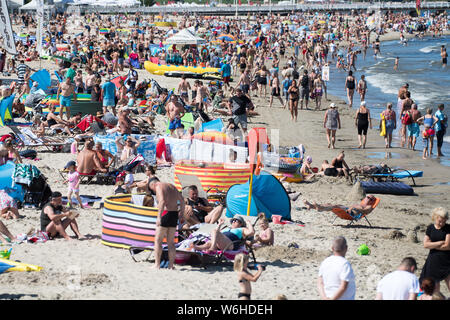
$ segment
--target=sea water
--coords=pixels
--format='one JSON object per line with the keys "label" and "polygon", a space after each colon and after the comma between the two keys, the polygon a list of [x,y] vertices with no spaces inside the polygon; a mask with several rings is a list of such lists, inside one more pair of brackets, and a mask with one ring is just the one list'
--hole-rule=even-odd
{"label": "sea water", "polygon": [[[441,45],[445,45],[447,49],[450,42],[450,36],[434,38],[430,37],[420,39],[416,38],[410,39],[405,46],[397,40],[381,42],[381,54],[375,59],[372,48],[368,48],[365,60],[362,54],[358,55],[356,63],[357,71],[352,72],[358,82],[364,73],[368,87],[365,100],[373,119],[380,119],[380,113],[385,109],[388,102],[393,103],[393,110],[399,115],[397,108],[398,91],[402,85],[408,82],[412,100],[417,104],[423,116],[428,108],[432,108],[436,113],[438,104],[443,103],[445,107],[444,111],[449,117],[450,113],[450,66],[442,67],[440,52]],[[336,61],[330,61],[330,80],[328,84],[328,93],[347,101],[345,82],[348,71],[336,70]],[[448,129],[444,138],[444,144],[442,150],[445,156],[441,158],[441,163],[448,166],[450,162],[450,129]],[[399,125],[394,133],[393,146],[399,146]],[[360,97],[355,89],[353,104],[355,109],[359,107]],[[418,137],[416,148],[420,154],[422,150],[422,138]],[[397,71],[393,69],[396,56],[399,57],[399,67]],[[433,156],[437,155],[436,140],[434,140]],[[380,136],[380,145],[384,147],[384,139]],[[378,130],[378,127],[374,126],[373,130]]]}

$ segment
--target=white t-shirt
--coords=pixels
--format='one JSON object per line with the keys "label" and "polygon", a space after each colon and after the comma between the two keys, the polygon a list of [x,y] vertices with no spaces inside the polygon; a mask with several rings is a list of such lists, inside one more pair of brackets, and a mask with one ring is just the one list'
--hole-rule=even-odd
{"label": "white t-shirt", "polygon": [[412,273],[406,271],[398,270],[394,271],[394,272],[387,274],[384,278],[379,281],[377,288],[377,293],[382,293],[382,300],[408,300],[410,293],[419,293],[420,289],[419,282],[416,276]]}
{"label": "white t-shirt", "polygon": [[348,285],[346,290],[339,300],[354,300],[356,291],[355,278],[353,270],[350,263],[342,256],[330,256],[323,261],[320,266],[319,271],[319,275],[323,280],[325,293],[327,297],[332,297],[341,285],[341,281],[347,281]]}

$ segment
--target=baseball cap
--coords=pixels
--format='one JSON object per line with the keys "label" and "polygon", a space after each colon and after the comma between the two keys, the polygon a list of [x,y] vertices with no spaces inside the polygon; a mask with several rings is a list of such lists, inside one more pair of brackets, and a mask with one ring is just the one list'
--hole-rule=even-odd
{"label": "baseball cap", "polygon": [[330,106],[330,108],[335,108],[336,107],[335,103],[331,103]]}
{"label": "baseball cap", "polygon": [[71,166],[76,166],[76,162],[72,160],[73,161],[70,161],[66,164],[64,168],[66,169],[70,167]]}

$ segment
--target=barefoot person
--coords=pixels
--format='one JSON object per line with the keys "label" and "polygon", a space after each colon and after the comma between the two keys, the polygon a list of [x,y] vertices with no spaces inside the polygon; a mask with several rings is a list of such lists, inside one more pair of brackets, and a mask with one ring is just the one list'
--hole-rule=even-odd
{"label": "barefoot person", "polygon": [[149,180],[148,187],[151,192],[156,195],[158,211],[156,222],[155,247],[155,268],[159,269],[161,263],[162,243],[164,238],[166,238],[168,250],[169,263],[168,268],[170,269],[174,269],[175,253],[174,237],[178,223],[178,218],[184,215],[185,206],[183,197],[179,191],[172,184],[160,182],[158,178],[154,177]]}
{"label": "barefoot person", "polygon": [[75,234],[78,239],[83,238],[79,231],[77,223],[75,219],[78,215],[77,214],[62,206],[62,194],[59,192],[53,192],[49,202],[43,207],[40,218],[41,226],[41,231],[47,232],[50,238],[54,238],[59,235],[68,240],[72,240],[65,231],[69,225]]}
{"label": "barefoot person", "polygon": [[382,113],[385,119],[385,127],[386,133],[384,137],[385,141],[385,147],[387,148],[391,148],[393,130],[397,129],[396,128],[396,114],[394,110],[392,110],[392,103],[388,103],[386,108]]}
{"label": "barefoot person", "polygon": [[357,111],[355,115],[355,126],[357,127],[359,144],[358,148],[362,148],[365,149],[366,145],[368,128],[372,129],[372,124],[369,110],[366,106],[366,102],[362,100],[360,107]]}
{"label": "barefoot person", "polygon": [[347,96],[349,105],[349,108],[352,108],[353,104],[353,99],[354,91],[356,86],[355,83],[356,81],[353,75],[353,71],[349,71],[345,83],[345,87],[347,92]]}
{"label": "barefoot person", "polygon": [[422,116],[416,104],[412,104],[410,112],[411,119],[412,123],[407,126],[408,140],[408,148],[411,148],[414,152],[415,150],[415,146],[418,138],[420,134],[420,127],[418,122],[416,121]]}
{"label": "barefoot person", "polygon": [[328,148],[330,148],[335,149],[336,132],[337,129],[341,129],[341,124],[338,110],[337,109],[335,103],[331,103],[329,108],[325,113],[324,121],[323,125],[326,130],[328,144]]}
{"label": "barefoot person", "polygon": [[438,104],[438,110],[436,111],[434,116],[438,119],[438,122],[436,122],[435,129],[436,133],[437,145],[437,156],[439,157],[444,156],[441,149],[442,149],[443,141],[446,131],[448,124],[448,119],[447,115],[443,112],[444,108],[444,104],[440,104],[439,106]]}
{"label": "barefoot person", "polygon": [[365,75],[361,75],[361,78],[358,83],[358,89],[357,89],[360,96],[360,101],[365,101],[365,96],[367,92],[367,83],[365,79]]}
{"label": "barefoot person", "polygon": [[60,110],[59,114],[62,120],[64,112],[64,108],[66,111],[66,116],[69,121],[70,117],[71,97],[74,96],[74,100],[76,103],[77,99],[77,95],[75,91],[75,87],[70,78],[66,78],[66,80],[59,85],[57,93],[57,101],[59,98],[60,106]]}

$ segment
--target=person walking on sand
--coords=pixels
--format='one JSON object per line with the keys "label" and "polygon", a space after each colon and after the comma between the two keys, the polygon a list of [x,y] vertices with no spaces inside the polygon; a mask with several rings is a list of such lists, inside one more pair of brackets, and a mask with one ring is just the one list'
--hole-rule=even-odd
{"label": "person walking on sand", "polygon": [[345,237],[339,236],[333,240],[332,248],[333,255],[325,259],[321,264],[319,269],[318,286],[319,294],[322,300],[354,300],[356,292],[355,276],[351,265],[345,257],[348,249],[347,243]]}
{"label": "person walking on sand", "polygon": [[277,97],[283,107],[284,105],[284,103],[281,96],[280,83],[278,75],[278,72],[274,72],[273,76],[271,80],[271,95],[269,105],[269,107],[272,107],[274,97]]}
{"label": "person walking on sand", "polygon": [[248,255],[242,254],[244,253],[240,253],[235,256],[234,262],[234,270],[237,274],[240,288],[238,295],[238,300],[251,300],[251,282],[256,282],[260,277],[262,273],[266,268],[261,265],[257,266],[258,271],[254,274],[250,273],[248,269],[248,265],[249,259]]}
{"label": "person walking on sand", "polygon": [[402,261],[397,270],[388,274],[379,281],[377,287],[376,300],[416,300],[420,289],[419,282],[414,273],[417,269],[417,264],[415,259],[411,257],[405,257]]}
{"label": "person walking on sand", "polygon": [[387,148],[391,148],[393,130],[397,129],[396,128],[396,114],[394,110],[392,110],[392,103],[388,103],[386,109],[382,112],[382,116],[384,116],[385,120],[385,127],[386,133],[384,137],[385,141],[385,147]]}
{"label": "person walking on sand", "polygon": [[349,108],[352,108],[353,104],[353,100],[354,92],[356,86],[355,83],[356,81],[353,75],[353,71],[349,71],[345,83],[345,87],[347,92],[347,96],[349,105]]}
{"label": "person walking on sand", "polygon": [[166,238],[168,251],[169,262],[168,269],[174,269],[174,264],[176,252],[175,250],[174,239],[179,217],[184,216],[185,203],[181,194],[174,185],[167,183],[160,182],[158,178],[154,177],[148,181],[148,188],[151,193],[156,195],[158,211],[156,222],[155,247],[155,268],[159,269],[161,263],[162,243],[164,238]]}
{"label": "person walking on sand", "polygon": [[70,118],[70,111],[72,94],[74,96],[74,100],[76,103],[77,99],[77,94],[75,91],[75,87],[73,83],[72,82],[71,78],[67,77],[59,86],[57,92],[57,100],[59,100],[60,106],[60,110],[59,114],[61,119],[63,118],[64,110],[65,108],[67,120],[71,119]]}
{"label": "person walking on sand", "polygon": [[337,129],[341,129],[341,124],[338,110],[337,109],[335,103],[331,103],[328,110],[325,112],[324,123],[323,121],[323,126],[326,130],[327,139],[328,143],[328,148],[336,149],[335,148],[336,132]]}
{"label": "person walking on sand", "polygon": [[444,136],[445,136],[448,124],[448,119],[447,115],[443,112],[444,108],[444,104],[439,104],[438,106],[438,110],[436,111],[434,116],[438,119],[438,121],[435,126],[437,143],[437,156],[439,157],[444,156],[441,149],[442,149],[443,142]]}
{"label": "person walking on sand", "polygon": [[287,96],[289,99],[289,108],[291,115],[291,120],[297,122],[298,110],[298,104],[300,92],[299,88],[298,88],[296,80],[292,80],[292,82],[287,92]]}
{"label": "person walking on sand", "polygon": [[420,134],[420,127],[418,122],[416,121],[422,116],[420,111],[418,111],[418,107],[416,104],[412,104],[410,112],[411,119],[412,123],[407,126],[408,140],[408,148],[411,148],[414,152],[415,150],[415,146],[418,138]]}
{"label": "person walking on sand", "polygon": [[79,190],[80,179],[80,175],[76,170],[76,162],[74,161],[69,161],[64,168],[69,170],[67,177],[68,188],[68,192],[67,196],[69,208],[72,208],[72,194],[74,193],[77,200],[79,204],[81,209],[83,209],[84,208],[80,197]]}
{"label": "person walking on sand", "polygon": [[372,129],[372,124],[370,114],[370,112],[368,108],[366,108],[366,102],[362,100],[360,107],[357,111],[355,115],[355,126],[357,127],[359,144],[358,148],[362,148],[365,149],[367,138],[367,134],[368,128]]}

